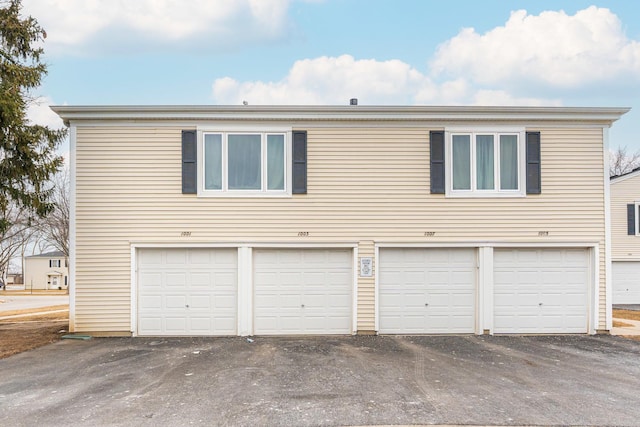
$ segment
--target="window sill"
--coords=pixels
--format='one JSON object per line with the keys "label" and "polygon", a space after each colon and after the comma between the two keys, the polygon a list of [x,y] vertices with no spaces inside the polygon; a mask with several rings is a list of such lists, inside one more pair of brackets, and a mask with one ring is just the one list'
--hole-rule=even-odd
{"label": "window sill", "polygon": [[517,191],[519,192],[488,192],[484,193],[480,192],[456,192],[450,191],[445,194],[445,197],[450,198],[486,198],[484,199],[493,198],[523,198],[527,196],[525,192]]}
{"label": "window sill", "polygon": [[197,194],[197,198],[291,198],[292,194],[288,192],[271,192],[249,191],[224,191],[218,192],[202,191]]}

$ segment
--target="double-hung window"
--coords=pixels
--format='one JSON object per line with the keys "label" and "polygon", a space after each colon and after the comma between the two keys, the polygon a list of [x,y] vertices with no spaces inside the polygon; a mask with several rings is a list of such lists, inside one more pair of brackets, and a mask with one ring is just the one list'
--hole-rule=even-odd
{"label": "double-hung window", "polygon": [[524,180],[523,175],[524,167],[523,142],[524,138],[521,132],[480,132],[450,131],[447,138],[448,164],[447,194],[451,196],[471,197],[518,196],[524,195]]}
{"label": "double-hung window", "polygon": [[201,156],[203,160],[201,174],[201,195],[283,195],[290,194],[288,179],[289,172],[287,168],[289,154],[288,133],[284,132],[202,132]]}

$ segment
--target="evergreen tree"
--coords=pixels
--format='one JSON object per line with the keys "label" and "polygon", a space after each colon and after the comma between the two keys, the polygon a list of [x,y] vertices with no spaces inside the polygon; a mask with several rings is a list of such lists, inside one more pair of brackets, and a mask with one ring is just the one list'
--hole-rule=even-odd
{"label": "evergreen tree", "polygon": [[[29,122],[26,116],[27,109],[33,100],[32,91],[40,85],[42,77],[47,73],[46,64],[40,61],[43,50],[41,44],[47,36],[34,17],[21,17],[21,0],[1,0],[0,11],[0,212],[6,211],[11,204],[15,204],[30,215],[44,216],[54,207],[51,201],[52,189],[50,179],[62,166],[62,158],[55,153],[56,147],[66,135],[66,129],[56,130]],[[0,215],[0,235],[12,226],[10,219]]]}

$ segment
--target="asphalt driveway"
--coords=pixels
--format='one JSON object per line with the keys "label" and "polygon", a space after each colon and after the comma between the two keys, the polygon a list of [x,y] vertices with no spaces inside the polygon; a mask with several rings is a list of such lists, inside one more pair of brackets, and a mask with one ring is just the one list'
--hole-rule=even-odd
{"label": "asphalt driveway", "polygon": [[143,426],[228,425],[265,426],[443,424],[508,425],[640,425],[640,342],[609,336],[483,337],[361,337],[275,338],[213,338],[191,339],[106,338],[87,341],[68,340],[0,360],[0,425],[25,426],[91,425]]}

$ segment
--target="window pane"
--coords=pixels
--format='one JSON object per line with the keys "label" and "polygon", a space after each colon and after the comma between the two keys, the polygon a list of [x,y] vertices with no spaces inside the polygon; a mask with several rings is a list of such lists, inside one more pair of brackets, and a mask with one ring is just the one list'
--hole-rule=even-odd
{"label": "window pane", "polygon": [[284,135],[267,135],[267,190],[284,190]]}
{"label": "window pane", "polygon": [[470,135],[453,135],[452,140],[452,157],[453,169],[452,173],[453,185],[454,190],[471,190],[470,179]]}
{"label": "window pane", "polygon": [[493,135],[476,135],[476,168],[477,190],[491,190],[495,188],[494,181],[494,139]]}
{"label": "window pane", "polygon": [[261,135],[228,135],[228,190],[261,190]]}
{"label": "window pane", "polygon": [[518,165],[517,142],[517,135],[500,135],[500,190],[518,190]]}
{"label": "window pane", "polygon": [[222,189],[222,156],[221,152],[222,146],[222,134],[204,134],[204,157],[205,161],[204,166],[204,188],[207,190],[218,190]]}

